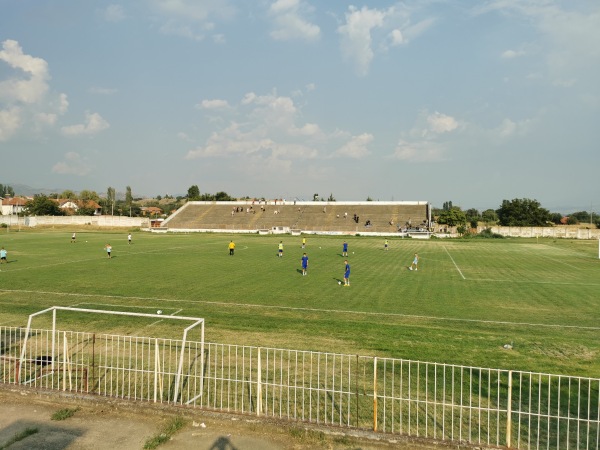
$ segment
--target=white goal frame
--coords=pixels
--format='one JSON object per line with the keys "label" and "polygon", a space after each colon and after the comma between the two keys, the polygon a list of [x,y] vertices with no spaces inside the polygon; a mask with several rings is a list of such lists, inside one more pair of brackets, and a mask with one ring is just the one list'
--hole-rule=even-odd
{"label": "white goal frame", "polygon": [[[25,336],[19,360],[20,367],[23,367],[32,321],[34,317],[52,311],[52,332],[51,367],[54,367],[56,340],[56,327],[57,311],[61,310],[66,311],[128,316],[165,319],[191,321],[193,322],[190,326],[186,327],[183,332],[181,348],[175,382],[173,398],[173,403],[176,403],[179,396],[180,382],[182,375],[184,357],[187,340],[188,332],[198,326],[200,326],[201,341],[201,354],[204,355],[204,325],[205,321],[204,318],[142,313],[118,311],[89,309],[71,307],[55,306],[29,315],[27,326],[25,332]],[[201,359],[201,374],[204,370],[204,356]],[[203,377],[201,377],[200,384],[200,392],[203,392]],[[21,377],[20,373],[16,383],[21,385]]]}

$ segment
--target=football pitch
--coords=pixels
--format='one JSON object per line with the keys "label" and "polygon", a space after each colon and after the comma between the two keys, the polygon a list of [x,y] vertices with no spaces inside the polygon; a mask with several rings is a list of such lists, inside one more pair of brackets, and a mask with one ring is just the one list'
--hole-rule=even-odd
{"label": "football pitch", "polygon": [[[155,234],[134,232],[131,246],[127,241],[127,232],[77,232],[77,243],[71,243],[71,231],[41,230],[9,231],[0,233],[0,243],[8,252],[8,263],[0,266],[0,326],[26,326],[28,315],[52,306],[70,306],[100,310],[126,311],[205,318],[207,341],[212,342],[400,358],[462,365],[592,377],[600,377],[600,262],[598,258],[598,242],[551,239],[430,240],[389,238],[389,251],[384,251],[384,238],[348,236],[272,236],[216,234]],[[180,339],[183,326],[170,320],[85,314],[61,311],[57,325],[60,329]],[[350,287],[338,285],[344,274],[343,240],[349,243]],[[309,258],[308,276],[302,276],[300,260],[305,250]],[[32,322],[35,328],[49,327],[49,317],[39,317]],[[420,254],[419,271],[408,271],[414,253]],[[229,256],[228,243],[235,241],[235,255]],[[277,257],[279,241],[284,244],[284,257]],[[109,243],[112,247],[112,259],[103,248]],[[302,237],[307,238],[307,249],[301,249]]]}

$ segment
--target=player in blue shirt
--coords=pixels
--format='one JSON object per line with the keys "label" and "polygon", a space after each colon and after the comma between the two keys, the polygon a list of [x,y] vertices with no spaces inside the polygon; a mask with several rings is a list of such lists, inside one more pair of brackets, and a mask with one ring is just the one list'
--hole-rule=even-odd
{"label": "player in blue shirt", "polygon": [[301,259],[302,274],[304,277],[307,273],[308,263],[308,257],[306,253],[304,253]]}
{"label": "player in blue shirt", "polygon": [[344,281],[344,286],[350,286],[349,280],[350,272],[350,266],[347,260],[344,261],[345,266]]}
{"label": "player in blue shirt", "polygon": [[345,241],[344,240],[343,247],[342,256],[348,257],[348,243]]}

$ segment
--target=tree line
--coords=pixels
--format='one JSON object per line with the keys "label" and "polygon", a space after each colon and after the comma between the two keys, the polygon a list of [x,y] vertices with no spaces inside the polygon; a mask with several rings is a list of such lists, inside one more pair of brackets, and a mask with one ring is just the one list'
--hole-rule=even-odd
{"label": "tree line", "polygon": [[[131,187],[126,186],[124,195],[118,197],[115,187],[109,187],[103,196],[92,190],[83,190],[78,193],[68,190],[47,195],[37,194],[25,204],[25,215],[65,215],[66,213],[55,200],[62,199],[78,202],[77,215],[93,215],[96,210],[91,206],[91,202],[97,203],[102,209],[102,213],[108,215],[123,215],[136,217],[141,215],[143,206],[152,206],[160,208],[165,214],[169,214],[179,208],[187,201],[234,201],[239,200],[222,191],[215,193],[201,193],[198,185],[193,185],[188,188],[186,196],[159,195],[151,199],[134,198]],[[563,223],[563,214],[544,209],[537,200],[525,198],[510,200],[504,200],[498,209],[487,209],[481,212],[473,208],[464,210],[450,201],[443,202],[442,208],[433,208],[432,214],[437,224],[457,227],[464,232],[468,226],[475,229],[481,221],[489,225],[512,226],[551,226]],[[600,229],[600,216],[586,211],[571,213],[566,219],[566,223],[572,225],[583,223],[590,223]],[[0,184],[0,197],[12,197],[16,194],[11,186]],[[314,194],[313,201],[326,200],[318,194]],[[335,197],[331,193],[326,201],[335,201]],[[244,201],[251,198],[244,196]],[[368,196],[367,201],[373,200]]]}
{"label": "tree line", "polygon": [[[470,228],[476,228],[481,221],[491,225],[496,224],[502,226],[532,226],[543,227],[561,224],[564,216],[560,213],[552,213],[547,209],[543,208],[537,200],[524,198],[522,199],[504,200],[498,209],[488,209],[480,213],[477,209],[468,209],[464,211],[459,207],[453,205],[451,201],[444,202],[441,209],[433,209],[433,215],[437,223],[440,224],[459,228],[459,232],[466,231],[466,226],[470,224]],[[566,220],[567,224],[591,223],[600,229],[600,215],[593,216],[593,212],[580,211],[569,215]]]}

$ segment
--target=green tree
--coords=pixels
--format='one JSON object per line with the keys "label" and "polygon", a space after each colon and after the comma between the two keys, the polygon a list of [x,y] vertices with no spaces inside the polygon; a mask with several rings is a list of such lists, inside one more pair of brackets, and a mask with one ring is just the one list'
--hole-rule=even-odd
{"label": "green tree", "polygon": [[197,185],[193,185],[191,186],[190,186],[187,192],[187,199],[191,201],[200,199],[200,191],[198,186]]}
{"label": "green tree", "polygon": [[40,194],[41,195],[37,195],[32,199],[25,203],[24,208],[26,215],[45,216],[60,216],[64,215],[64,211],[59,207],[58,203],[44,195]]}
{"label": "green tree", "polygon": [[313,201],[319,201],[319,194],[317,193],[316,192],[313,196]]}
{"label": "green tree", "polygon": [[95,208],[90,207],[86,206],[80,206],[75,213],[75,215],[82,216],[93,216],[95,212]]}
{"label": "green tree", "polygon": [[536,200],[524,198],[524,199],[503,200],[501,207],[496,212],[498,216],[500,225],[505,226],[547,226],[550,219],[550,214],[548,210],[541,207],[540,203]]}
{"label": "green tree", "polygon": [[575,212],[569,215],[569,217],[573,217],[574,218],[580,223],[590,223],[590,213],[586,211],[578,211],[580,212]]}
{"label": "green tree", "polygon": [[445,211],[449,211],[453,209],[453,206],[452,201],[446,201],[448,202],[444,202],[443,205],[442,209]]}
{"label": "green tree", "polygon": [[571,215],[567,218],[567,225],[575,225],[579,224],[579,220],[575,216]]}
{"label": "green tree", "polygon": [[8,185],[4,185],[0,184],[0,197],[12,197],[15,195],[14,191],[12,187]]}
{"label": "green tree", "polygon": [[557,225],[561,224],[561,219],[562,221],[563,216],[561,213],[555,212],[553,213],[551,213],[550,216],[549,220],[553,223]]}
{"label": "green tree", "polygon": [[98,194],[94,191],[88,190],[83,190],[79,192],[79,199],[85,202],[90,201],[99,202],[100,198]]}
{"label": "green tree", "polygon": [[496,222],[498,220],[498,216],[495,210],[491,209],[486,209],[488,210],[483,211],[481,215],[483,221],[488,223],[492,222]]}
{"label": "green tree", "polygon": [[235,200],[225,192],[224,191],[220,191],[215,194],[214,199],[217,201],[230,201]]}
{"label": "green tree", "polygon": [[108,187],[107,192],[107,196],[106,203],[108,210],[110,210],[112,216],[114,214],[114,210],[116,198],[116,192],[115,188],[111,187]]}
{"label": "green tree", "polygon": [[334,202],[336,201],[332,193],[330,193],[330,195],[328,199],[329,202]]}
{"label": "green tree", "polygon": [[62,199],[75,200],[77,199],[77,196],[74,191],[70,190],[65,190],[60,194],[60,198]]}
{"label": "green tree", "polygon": [[455,226],[463,226],[466,224],[467,220],[465,213],[458,207],[454,207],[451,209],[442,211],[438,217],[436,221],[440,224],[444,224],[452,227]]}
{"label": "green tree", "polygon": [[125,203],[126,208],[127,208],[129,211],[131,207],[133,202],[132,190],[130,186],[126,186]]}

